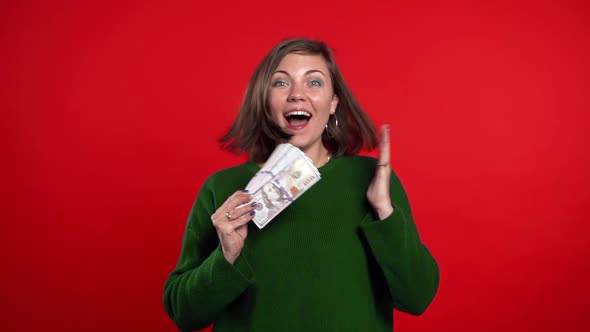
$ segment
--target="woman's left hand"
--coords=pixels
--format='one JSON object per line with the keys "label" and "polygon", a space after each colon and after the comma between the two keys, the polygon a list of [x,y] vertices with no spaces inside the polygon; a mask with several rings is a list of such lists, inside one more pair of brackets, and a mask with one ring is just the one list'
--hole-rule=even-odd
{"label": "woman's left hand", "polygon": [[381,127],[381,137],[379,145],[379,157],[374,177],[367,191],[367,198],[381,221],[393,213],[394,209],[391,202],[390,193],[390,180],[391,176],[390,159],[389,128],[388,124]]}

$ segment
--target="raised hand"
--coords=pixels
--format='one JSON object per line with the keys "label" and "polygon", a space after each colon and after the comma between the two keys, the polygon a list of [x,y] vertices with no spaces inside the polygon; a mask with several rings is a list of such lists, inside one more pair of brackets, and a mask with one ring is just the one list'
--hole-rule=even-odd
{"label": "raised hand", "polygon": [[227,261],[233,264],[238,257],[244,245],[248,230],[247,223],[252,220],[255,214],[254,210],[255,204],[240,205],[248,203],[253,199],[250,195],[243,191],[236,191],[219,207],[211,217],[211,220],[217,232],[220,242],[222,248],[223,254]]}
{"label": "raised hand", "polygon": [[369,202],[374,209],[380,220],[387,218],[394,210],[391,202],[390,193],[390,180],[391,176],[390,159],[389,128],[388,124],[381,127],[381,137],[379,145],[379,157],[374,176],[371,183],[368,188],[367,193],[367,198]]}

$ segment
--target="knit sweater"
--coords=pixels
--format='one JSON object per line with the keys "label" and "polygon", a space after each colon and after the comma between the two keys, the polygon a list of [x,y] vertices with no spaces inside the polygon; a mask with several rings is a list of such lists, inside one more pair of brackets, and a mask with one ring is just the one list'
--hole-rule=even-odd
{"label": "knit sweater", "polygon": [[252,161],[220,171],[209,177],[203,185],[188,218],[180,256],[176,267],[166,281],[163,300],[166,311],[182,332],[202,329],[213,323],[215,332],[263,331],[267,332],[312,331],[393,331],[393,308],[416,315],[421,314],[431,302],[438,288],[439,275],[437,263],[420,240],[406,195],[397,176],[391,173],[391,198],[395,210],[388,218],[379,221],[366,198],[366,191],[375,173],[376,159],[370,157],[350,156],[334,158],[319,169],[322,178],[262,229],[249,222],[247,239],[239,257],[232,266],[224,257],[210,217],[231,194],[243,188],[260,168]]}

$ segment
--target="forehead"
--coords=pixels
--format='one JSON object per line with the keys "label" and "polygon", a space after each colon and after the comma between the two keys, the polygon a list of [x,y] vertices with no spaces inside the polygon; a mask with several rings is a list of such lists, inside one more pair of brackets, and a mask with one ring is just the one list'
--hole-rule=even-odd
{"label": "forehead", "polygon": [[275,70],[282,70],[287,72],[291,74],[304,73],[310,70],[319,70],[327,76],[329,72],[325,59],[320,55],[309,55],[293,53],[289,53],[283,58]]}

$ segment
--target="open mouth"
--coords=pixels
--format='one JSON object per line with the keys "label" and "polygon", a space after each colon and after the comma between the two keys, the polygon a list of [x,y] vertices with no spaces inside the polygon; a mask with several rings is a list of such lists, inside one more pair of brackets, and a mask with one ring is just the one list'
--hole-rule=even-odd
{"label": "open mouth", "polygon": [[299,129],[307,125],[307,124],[311,118],[311,114],[309,112],[300,110],[298,111],[292,111],[285,113],[285,117],[288,123],[289,127],[293,128],[294,129]]}

